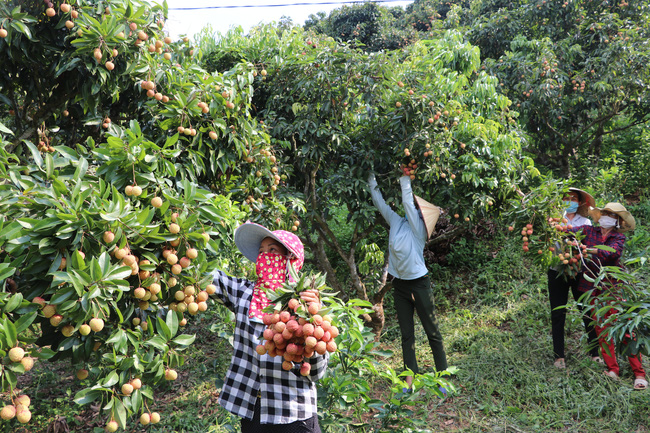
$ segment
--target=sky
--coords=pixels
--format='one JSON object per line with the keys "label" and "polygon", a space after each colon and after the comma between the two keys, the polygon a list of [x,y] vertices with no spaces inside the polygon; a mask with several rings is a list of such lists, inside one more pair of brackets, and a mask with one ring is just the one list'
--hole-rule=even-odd
{"label": "sky", "polygon": [[[345,4],[352,5],[355,1],[333,0],[167,0],[169,11],[166,28],[173,40],[177,39],[182,35],[186,35],[191,38],[209,23],[215,32],[226,33],[232,26],[242,26],[245,33],[254,26],[262,22],[266,23],[279,21],[282,16],[287,16],[291,18],[294,24],[303,25],[308,16],[323,10],[327,15],[331,11],[341,7]],[[413,1],[387,0],[378,1],[388,7],[398,6],[404,7]]]}

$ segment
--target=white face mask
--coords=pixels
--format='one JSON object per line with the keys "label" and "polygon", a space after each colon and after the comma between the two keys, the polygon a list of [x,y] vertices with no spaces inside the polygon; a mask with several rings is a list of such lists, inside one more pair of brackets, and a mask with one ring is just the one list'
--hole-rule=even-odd
{"label": "white face mask", "polygon": [[614,218],[607,216],[601,216],[599,219],[599,223],[602,228],[612,228],[616,226],[617,226],[618,220]]}

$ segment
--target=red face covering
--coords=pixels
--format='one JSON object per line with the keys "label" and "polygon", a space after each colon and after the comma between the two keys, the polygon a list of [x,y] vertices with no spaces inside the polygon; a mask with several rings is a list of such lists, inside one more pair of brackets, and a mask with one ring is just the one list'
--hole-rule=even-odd
{"label": "red face covering", "polygon": [[276,253],[260,253],[257,258],[256,265],[256,272],[258,279],[254,287],[253,295],[250,306],[249,317],[254,317],[261,320],[264,314],[262,311],[270,303],[266,295],[267,290],[273,291],[282,286],[286,278],[287,264],[287,257]]}

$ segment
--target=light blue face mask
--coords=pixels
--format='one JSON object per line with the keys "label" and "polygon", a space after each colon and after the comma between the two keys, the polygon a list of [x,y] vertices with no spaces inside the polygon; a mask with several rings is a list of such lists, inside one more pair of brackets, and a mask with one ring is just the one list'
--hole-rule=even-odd
{"label": "light blue face mask", "polygon": [[576,213],[578,209],[579,205],[579,203],[571,201],[565,201],[563,202],[566,207],[565,210],[566,213]]}

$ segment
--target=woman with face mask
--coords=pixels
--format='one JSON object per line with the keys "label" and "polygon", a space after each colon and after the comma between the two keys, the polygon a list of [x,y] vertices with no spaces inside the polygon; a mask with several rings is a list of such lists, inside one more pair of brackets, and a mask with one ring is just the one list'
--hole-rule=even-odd
{"label": "woman with face mask", "polygon": [[[578,289],[581,273],[574,278],[560,275],[555,267],[548,270],[548,289],[551,312],[551,330],[553,343],[554,365],[558,368],[565,368],[565,324],[569,291],[571,291],[576,303],[582,294]],[[564,199],[565,211],[563,217],[567,222],[563,224],[568,227],[579,228],[592,225],[591,221],[587,218],[589,207],[596,205],[593,197],[585,191],[575,188],[570,188]],[[602,359],[598,356],[597,337],[591,319],[588,314],[583,314],[583,322],[588,338],[588,349],[591,359],[596,362],[603,363]],[[584,312],[584,307],[578,302],[578,308],[580,312]]]}
{"label": "woman with face mask", "polygon": [[[241,433],[321,433],[318,420],[315,382],[324,376],[329,358],[328,353],[321,355],[316,354],[304,360],[311,364],[308,374],[304,376],[299,363],[289,371],[282,369],[283,357],[257,354],[256,348],[266,327],[262,321],[263,309],[270,303],[266,293],[281,287],[287,278],[290,264],[298,272],[304,263],[304,250],[302,242],[295,234],[281,230],[271,231],[258,224],[244,223],[235,232],[235,243],[244,256],[256,264],[257,281],[253,281],[232,277],[220,270],[213,271],[213,284],[218,288],[215,294],[235,315],[235,325],[232,358],[218,402],[228,411],[241,418]],[[320,302],[317,290],[308,290],[301,293],[301,299],[307,303]]]}
{"label": "woman with face mask", "polygon": [[[596,297],[607,289],[602,286],[594,287],[594,283],[585,277],[586,275],[593,281],[599,274],[602,266],[613,266],[622,267],[620,262],[626,238],[623,232],[635,229],[635,220],[625,207],[619,203],[612,202],[601,208],[594,208],[589,213],[599,225],[592,227],[583,227],[583,233],[585,237],[581,242],[587,246],[587,251],[590,256],[578,285],[578,290],[585,292],[593,290],[592,296]],[[615,347],[612,341],[608,341],[600,336],[604,328],[596,324],[595,330],[599,335],[599,343],[603,360],[607,368],[604,374],[614,379],[618,379],[620,369],[616,357]],[[648,385],[640,354],[628,357],[629,362],[635,376],[634,389],[646,389]],[[604,245],[610,247],[610,251],[594,247]],[[616,282],[609,281],[614,291]],[[613,314],[617,311],[613,310],[607,314]]]}

